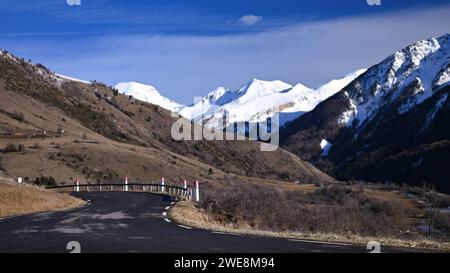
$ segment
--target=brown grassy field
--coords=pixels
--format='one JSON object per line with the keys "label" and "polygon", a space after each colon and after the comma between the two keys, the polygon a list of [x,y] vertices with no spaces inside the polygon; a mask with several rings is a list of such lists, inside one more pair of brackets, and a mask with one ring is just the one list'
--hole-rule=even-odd
{"label": "brown grassy field", "polygon": [[50,211],[72,208],[84,205],[84,201],[65,194],[61,194],[34,186],[24,185],[19,186],[9,182],[0,182],[0,217],[4,217],[13,216],[31,213]]}
{"label": "brown grassy field", "polygon": [[311,240],[321,242],[328,242],[359,245],[365,246],[369,241],[377,241],[384,247],[406,248],[427,251],[441,251],[446,252],[450,251],[450,243],[425,238],[415,239],[401,239],[391,236],[363,236],[356,234],[349,234],[345,235],[339,234],[319,232],[276,231],[265,229],[257,229],[249,225],[225,223],[217,220],[206,212],[204,209],[200,208],[190,201],[184,201],[176,204],[169,212],[169,217],[177,223],[201,229],[211,230],[221,232],[243,234],[270,237],[304,240]]}
{"label": "brown grassy field", "polygon": [[227,188],[222,185],[210,185],[203,190],[200,203],[180,202],[169,213],[170,217],[178,223],[199,228],[226,232],[290,238],[364,245],[373,240],[380,242],[384,246],[411,248],[420,249],[429,249],[435,251],[450,251],[450,244],[448,237],[441,233],[431,236],[418,230],[420,223],[424,218],[425,208],[418,201],[419,195],[415,198],[406,197],[407,189],[394,188],[390,189],[374,184],[367,184],[363,186],[348,185],[344,183],[332,184],[328,186],[284,184],[270,181],[255,181],[241,185],[237,183],[228,183]]}

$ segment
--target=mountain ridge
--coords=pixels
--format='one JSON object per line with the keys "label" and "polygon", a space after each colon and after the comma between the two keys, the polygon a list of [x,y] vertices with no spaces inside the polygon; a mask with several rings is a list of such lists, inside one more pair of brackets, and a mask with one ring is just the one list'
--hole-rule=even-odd
{"label": "mountain ridge", "polygon": [[[228,126],[233,126],[233,122],[247,122],[251,125],[259,122],[263,122],[279,113],[280,121],[280,126],[300,116],[304,113],[312,110],[317,104],[335,93],[365,71],[365,69],[361,69],[346,75],[342,78],[328,82],[314,90],[300,83],[293,86],[279,81],[266,81],[254,79],[235,91],[227,89],[222,93],[220,97],[212,101],[207,99],[209,95],[193,104],[182,109],[178,112],[183,116],[196,122],[206,122],[207,127],[223,130],[223,124],[222,119],[226,114]],[[251,95],[246,96],[249,90]],[[259,90],[256,86],[260,86]]]}
{"label": "mountain ridge", "polygon": [[[42,65],[35,65],[22,59],[3,52],[0,56],[0,142],[1,146],[0,159],[0,168],[5,170],[11,177],[27,177],[31,179],[42,176],[52,176],[59,181],[73,181],[77,177],[89,182],[118,181],[125,176],[138,181],[158,181],[163,176],[170,181],[197,180],[212,182],[260,180],[316,182],[331,183],[333,179],[293,154],[282,149],[269,153],[260,152],[260,143],[253,141],[176,141],[172,139],[172,124],[179,119],[173,117],[171,112],[155,105],[137,100],[121,94],[115,89],[95,81],[87,83],[61,78]],[[23,145],[24,152],[3,152],[8,144]]]}
{"label": "mountain ridge", "polygon": [[[362,179],[372,181],[403,182],[417,184],[424,182],[435,183],[441,190],[450,191],[444,162],[450,158],[446,142],[450,137],[450,130],[442,124],[449,124],[450,104],[448,99],[450,64],[450,34],[416,42],[394,53],[378,64],[373,66],[343,89],[318,105],[315,109],[290,123],[282,132],[282,146],[306,160],[312,162],[323,170],[339,179]],[[324,139],[332,144],[327,156],[323,157],[320,142]]]}

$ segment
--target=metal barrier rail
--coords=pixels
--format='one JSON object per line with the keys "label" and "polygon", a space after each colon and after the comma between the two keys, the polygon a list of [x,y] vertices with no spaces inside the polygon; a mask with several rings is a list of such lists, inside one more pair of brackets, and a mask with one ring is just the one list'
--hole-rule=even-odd
{"label": "metal barrier rail", "polygon": [[59,186],[46,187],[46,189],[54,189],[60,192],[78,192],[82,191],[91,192],[101,192],[105,191],[110,192],[115,192],[119,191],[124,192],[145,192],[166,194],[180,197],[186,200],[190,200],[194,199],[194,190],[191,188],[186,188],[177,186],[158,184],[153,183],[151,184],[126,183],[124,184],[78,184]]}

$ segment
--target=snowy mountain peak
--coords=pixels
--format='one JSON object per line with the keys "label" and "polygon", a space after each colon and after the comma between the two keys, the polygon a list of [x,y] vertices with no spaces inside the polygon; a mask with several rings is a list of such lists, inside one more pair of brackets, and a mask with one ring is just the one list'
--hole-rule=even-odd
{"label": "snowy mountain peak", "polygon": [[158,90],[153,86],[140,83],[136,82],[124,82],[118,84],[114,87],[119,90],[119,92],[125,95],[134,97],[136,99],[154,104],[171,111],[176,111],[184,106],[166,98],[162,96]]}
{"label": "snowy mountain peak", "polygon": [[243,86],[238,90],[238,93],[253,91],[259,91],[262,95],[265,92],[269,93],[273,93],[283,91],[292,88],[292,85],[286,83],[279,80],[268,81],[257,79],[258,78],[253,78],[253,79]]}
{"label": "snowy mountain peak", "polygon": [[293,91],[301,93],[302,92],[309,92],[313,90],[313,89],[310,88],[300,83],[298,83],[289,90],[286,92],[291,92]]}
{"label": "snowy mountain peak", "polygon": [[160,95],[159,91],[154,87],[150,85],[144,84],[137,82],[121,82],[123,83],[118,83],[115,87],[119,89],[120,92],[120,89],[130,90],[141,89],[147,91],[151,93],[156,93],[159,95]]}
{"label": "snowy mountain peak", "polygon": [[283,82],[278,80],[272,81],[265,81],[254,78],[254,79],[250,81],[239,89],[236,93],[239,97],[237,102],[242,103],[262,97],[272,94],[281,92],[292,88],[292,85]]}
{"label": "snowy mountain peak", "polygon": [[215,103],[217,101],[226,93],[230,91],[230,90],[224,87],[218,87],[218,88],[214,90],[209,93],[208,94],[204,99],[206,99],[210,101],[211,103]]}
{"label": "snowy mountain peak", "polygon": [[126,95],[131,95],[137,99],[159,105],[164,108],[178,113],[182,116],[196,122],[202,122],[207,121],[218,129],[223,125],[222,117],[226,112],[228,118],[227,122],[231,124],[233,122],[248,122],[252,123],[262,121],[280,112],[280,126],[298,117],[306,112],[313,110],[317,104],[338,92],[356,78],[367,70],[363,69],[351,73],[340,79],[331,81],[315,90],[299,83],[294,86],[279,80],[267,81],[254,78],[237,90],[230,90],[224,87],[219,87],[191,105],[187,106],[180,105],[161,96],[157,89],[152,86],[134,82],[121,83],[115,86],[120,92]]}
{"label": "snowy mountain peak", "polygon": [[436,90],[444,85],[449,84],[450,76],[450,35],[447,34],[441,37],[418,41],[395,53],[379,64],[374,66],[346,88],[344,95],[349,99],[349,107],[347,111],[343,113],[338,122],[345,125],[354,125],[358,127],[362,126],[366,121],[370,121],[375,114],[382,108],[395,103],[401,105],[398,109],[398,113],[403,114],[420,104],[432,96]]}

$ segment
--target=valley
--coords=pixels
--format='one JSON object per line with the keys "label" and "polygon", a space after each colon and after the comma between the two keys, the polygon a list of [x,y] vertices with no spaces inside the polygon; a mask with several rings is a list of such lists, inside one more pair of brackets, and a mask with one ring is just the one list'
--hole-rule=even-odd
{"label": "valley", "polygon": [[[293,85],[278,81],[252,80],[237,90],[218,88],[194,104],[186,106],[164,97],[154,87],[133,82],[119,84],[114,87],[97,81],[88,82],[57,74],[40,64],[35,64],[2,50],[0,56],[0,173],[11,183],[22,177],[25,184],[43,187],[51,185],[72,185],[77,181],[84,183],[122,183],[125,177],[134,183],[160,182],[163,176],[169,185],[182,186],[185,179],[191,187],[196,180],[202,184],[200,203],[182,202],[174,206],[171,216],[173,220],[188,226],[219,231],[363,245],[373,239],[391,247],[403,247],[415,249],[449,250],[450,216],[446,211],[450,204],[450,196],[439,192],[450,192],[448,166],[450,137],[449,70],[449,34],[416,42],[368,69],[358,70],[314,89],[299,84]],[[273,118],[280,113],[280,147],[271,152],[261,151],[259,142],[254,139],[217,141],[199,140],[175,141],[171,132],[173,123],[181,118],[195,129],[222,132],[237,122],[252,124]],[[24,210],[7,209],[3,216],[72,206],[63,202],[63,206],[40,207]],[[1,192],[10,192],[11,188],[2,184]],[[221,123],[224,115],[230,118],[226,124]],[[39,187],[40,194],[47,192]]]}

